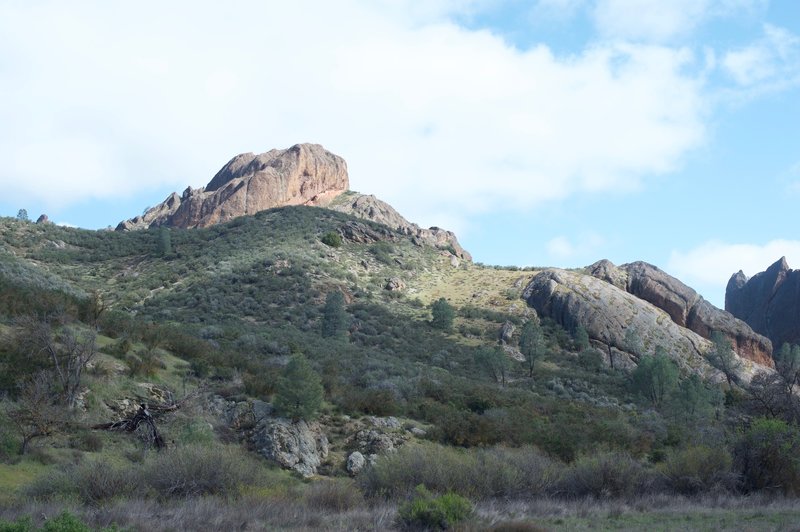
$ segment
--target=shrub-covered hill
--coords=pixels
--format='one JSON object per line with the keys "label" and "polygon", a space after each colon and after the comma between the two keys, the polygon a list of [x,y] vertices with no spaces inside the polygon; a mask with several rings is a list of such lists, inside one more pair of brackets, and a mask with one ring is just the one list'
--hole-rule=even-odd
{"label": "shrub-covered hill", "polygon": [[[241,433],[222,425],[210,403],[254,400],[284,405],[293,385],[286,380],[309,371],[322,384],[322,403],[312,406],[331,442],[331,457],[318,469],[323,476],[346,476],[345,463],[361,416],[397,416],[404,432],[397,455],[380,457],[355,480],[328,497],[355,497],[340,504],[361,509],[360,497],[402,498],[420,484],[441,493],[454,489],[474,501],[494,497],[615,497],[668,492],[753,491],[775,479],[745,479],[753,460],[741,462],[743,434],[751,415],[763,413],[744,389],[705,382],[681,371],[665,357],[656,356],[633,372],[607,367],[581,327],[569,332],[531,310],[519,296],[535,271],[490,267],[457,260],[449,250],[422,245],[379,225],[327,209],[286,206],[204,229],[152,229],[130,232],[88,231],[0,218],[0,391],[4,396],[0,455],[10,464],[0,466],[0,487],[44,499],[60,494],[94,504],[95,464],[103,462],[115,480],[96,497],[100,501],[132,496],[129,483],[150,486],[147,497],[164,498],[164,488],[153,476],[159,470],[173,471],[179,479],[207,463],[255,459]],[[173,398],[186,397],[185,407],[159,421],[168,449],[189,449],[171,459],[136,454],[147,446],[122,434],[87,430],[122,415],[111,406],[153,387]],[[57,390],[46,400],[66,413],[56,429],[29,440],[37,459],[16,456],[25,435],[18,420],[43,370]],[[58,380],[48,353],[72,353],[96,333],[97,357],[74,388]],[[302,488],[272,471],[266,486],[247,475],[181,496],[273,493]],[[58,490],[59,474],[84,478],[76,488]],[[794,441],[793,425],[759,427]],[[785,493],[800,488],[800,465],[795,479],[781,480]],[[301,353],[311,369],[287,374]],[[770,405],[772,416],[787,419],[781,405]],[[461,481],[451,476],[456,469],[465,471]]]}

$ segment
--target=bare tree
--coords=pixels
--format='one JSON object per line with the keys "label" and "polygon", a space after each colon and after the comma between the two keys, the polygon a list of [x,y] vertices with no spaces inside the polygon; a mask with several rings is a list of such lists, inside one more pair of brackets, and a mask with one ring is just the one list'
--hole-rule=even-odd
{"label": "bare tree", "polygon": [[74,407],[81,383],[83,372],[97,353],[96,342],[96,335],[94,331],[80,331],[70,326],[64,326],[56,332],[51,325],[50,320],[39,320],[33,317],[26,317],[19,321],[20,329],[18,334],[19,346],[27,351],[33,356],[45,356],[52,371],[54,378],[57,382],[62,400],[70,408]]}
{"label": "bare tree", "polygon": [[55,404],[55,398],[50,386],[51,378],[44,372],[39,372],[22,386],[20,395],[16,403],[7,403],[6,410],[6,415],[22,438],[20,454],[26,454],[30,443],[35,439],[50,436],[59,431],[65,422],[64,411]]}

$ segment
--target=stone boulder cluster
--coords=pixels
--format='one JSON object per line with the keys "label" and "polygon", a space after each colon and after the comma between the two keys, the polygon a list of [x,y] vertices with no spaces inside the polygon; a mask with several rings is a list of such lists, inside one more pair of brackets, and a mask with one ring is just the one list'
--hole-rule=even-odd
{"label": "stone boulder cluster", "polygon": [[740,270],[731,277],[726,287],[725,307],[728,312],[747,323],[755,331],[769,338],[777,350],[785,343],[800,344],[800,270],[791,270],[784,256],[766,270],[749,278]]}
{"label": "stone boulder cluster", "polygon": [[[747,381],[760,368],[773,366],[771,341],[754,331],[744,322],[708,303],[691,288],[652,265],[642,262],[617,266],[606,260],[591,265],[582,272],[553,269],[543,270],[531,280],[523,292],[523,297],[540,315],[550,317],[571,331],[578,326],[585,328],[594,346],[604,352],[608,363],[623,366],[634,365],[640,356],[654,353],[656,346],[668,347],[676,362],[687,370],[697,371],[710,376],[717,372],[707,364],[706,355],[711,348],[710,335],[717,330],[726,336],[743,362],[740,378]],[[638,340],[633,346],[630,341],[631,331]]]}

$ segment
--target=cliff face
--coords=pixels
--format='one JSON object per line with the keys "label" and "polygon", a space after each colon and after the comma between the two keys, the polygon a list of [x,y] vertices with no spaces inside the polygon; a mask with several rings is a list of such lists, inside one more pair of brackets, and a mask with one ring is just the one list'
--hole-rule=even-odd
{"label": "cliff face", "polygon": [[[773,366],[770,341],[752,331],[748,325],[703,300],[694,290],[650,264],[639,262],[617,267],[608,261],[601,261],[589,267],[586,274],[556,269],[545,270],[534,277],[524,291],[523,297],[540,315],[550,317],[569,330],[579,325],[585,328],[594,345],[601,348],[615,365],[626,366],[636,362],[640,356],[652,354],[659,345],[665,347],[682,368],[710,376],[719,374],[707,363],[705,357],[711,346],[710,338],[712,331],[720,331],[728,337],[742,362],[740,377],[747,382],[759,368]],[[636,353],[625,339],[631,330],[639,340]]]}
{"label": "cliff face", "polygon": [[120,223],[117,230],[129,230],[160,226],[187,228],[204,227],[228,221],[239,216],[256,213],[269,208],[292,205],[325,205],[350,187],[345,160],[325,150],[322,146],[314,144],[299,144],[285,150],[273,150],[258,155],[251,153],[238,155],[229,161],[213,178],[206,187],[199,189],[187,188],[180,197],[174,192],[162,203],[150,209],[143,215]]}
{"label": "cliff face", "polygon": [[770,338],[777,349],[784,343],[800,344],[800,270],[791,270],[784,256],[765,271],[748,278],[740,271],[733,275],[729,281],[726,290],[725,306],[727,311],[749,324],[754,330]]}
{"label": "cliff face", "polygon": [[616,267],[608,261],[601,261],[589,267],[590,273],[667,312],[673,322],[696,333],[704,338],[709,339],[715,330],[727,336],[735,350],[740,356],[769,367],[773,367],[772,354],[773,346],[769,339],[757,333],[747,324],[730,313],[717,308],[704,299],[693,289],[653,265],[643,262],[636,262]]}

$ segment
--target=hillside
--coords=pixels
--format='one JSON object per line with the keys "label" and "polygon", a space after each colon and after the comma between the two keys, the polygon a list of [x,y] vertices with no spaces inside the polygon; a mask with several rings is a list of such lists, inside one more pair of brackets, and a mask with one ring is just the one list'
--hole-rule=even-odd
{"label": "hillside", "polygon": [[[182,527],[199,517],[186,507],[198,496],[234,497],[232,503],[214,502],[223,518],[236,519],[237,504],[284,505],[288,516],[296,504],[323,506],[336,528],[376,527],[363,497],[392,514],[419,483],[440,494],[453,489],[478,505],[475,519],[487,526],[512,517],[487,511],[491,501],[532,500],[538,497],[620,499],[663,494],[758,493],[764,485],[752,478],[742,452],[771,452],[741,443],[761,426],[742,431],[761,415],[771,416],[778,439],[793,434],[793,396],[764,405],[760,393],[780,385],[734,368],[728,381],[708,353],[726,347],[706,340],[690,365],[671,344],[670,334],[646,334],[625,341],[648,341],[647,349],[622,349],[630,363],[614,365],[591,322],[558,313],[537,315],[530,291],[540,271],[490,267],[457,258],[452,247],[420,240],[420,234],[326,208],[288,205],[201,229],[153,227],[136,231],[91,231],[0,219],[0,315],[4,410],[0,488],[14,517],[22,500],[35,494],[45,505],[57,500],[84,516],[83,504],[110,506],[135,497],[121,480],[127,470],[151,487],[142,505],[184,500],[181,510],[160,507],[153,512],[187,512]],[[34,438],[24,457],[17,454],[21,431],[11,422],[29,397],[25,383],[40,369],[49,371],[47,357],[25,363],[30,315],[51,327],[56,351],[67,346],[65,331],[84,339],[96,330],[97,353],[79,386],[75,406],[58,411],[65,417],[49,434]],[[301,353],[322,386],[323,402],[307,423],[282,421],[274,409],[290,365]],[[168,449],[148,454],[148,438],[89,428],[133,415],[142,400],[150,404]],[[153,477],[162,468],[177,478],[200,477],[209,463],[250,465],[230,482],[168,495]],[[652,313],[652,327],[666,327],[671,315],[629,294],[635,314]],[[299,521],[261,514],[261,527],[316,527],[305,509]],[[137,521],[118,506],[113,519],[93,523],[170,528],[170,522]],[[96,466],[115,472],[118,484],[98,486],[91,473]],[[314,442],[313,457],[287,450],[291,439]],[[359,474],[347,466],[357,452],[367,462]],[[604,283],[586,270],[560,274]],[[72,488],[63,486],[64,475],[85,479]],[[555,524],[529,507],[531,521]],[[800,485],[793,477],[784,486],[788,494]],[[298,480],[301,475],[318,479],[308,487]]]}

